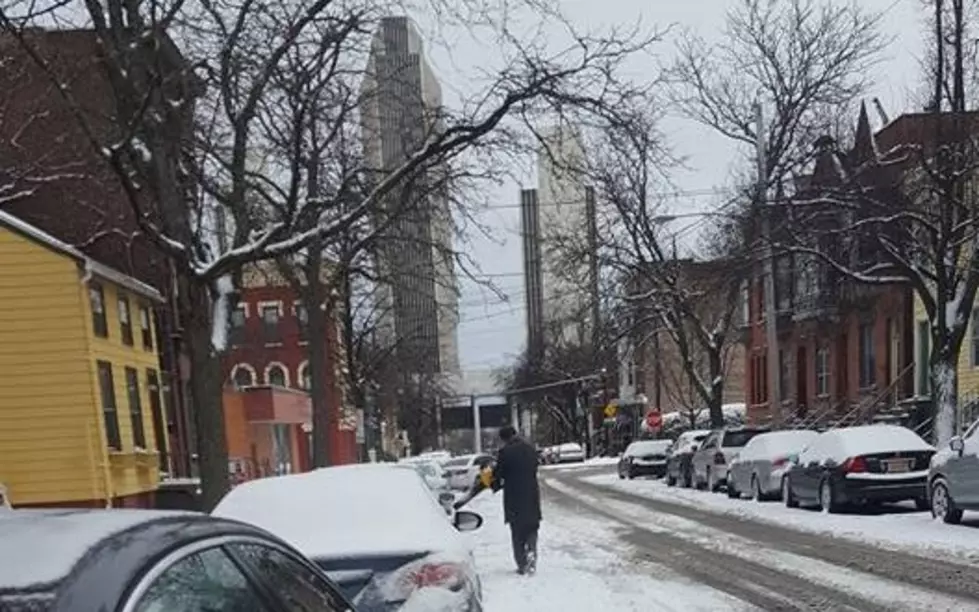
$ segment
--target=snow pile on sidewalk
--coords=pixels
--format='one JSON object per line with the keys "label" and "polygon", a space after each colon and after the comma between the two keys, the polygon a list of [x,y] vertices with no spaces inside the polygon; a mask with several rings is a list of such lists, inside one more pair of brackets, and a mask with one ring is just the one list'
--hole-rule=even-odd
{"label": "snow pile on sidewalk", "polygon": [[616,530],[601,521],[578,515],[545,502],[543,509],[544,519],[539,537],[538,570],[534,576],[521,576],[516,574],[510,546],[510,534],[502,519],[502,496],[484,492],[467,507],[483,515],[485,522],[481,529],[468,535],[473,538],[478,571],[482,580],[485,612],[594,612],[598,610],[621,612],[720,612],[745,609],[745,604],[707,587],[686,581],[672,574],[665,568],[641,562],[627,556],[629,547],[620,542]]}
{"label": "snow pile on sidewalk", "polygon": [[911,506],[892,506],[889,511],[879,515],[865,514],[827,514],[809,510],[787,508],[779,501],[760,503],[749,500],[733,500],[726,496],[701,491],[666,486],[662,480],[640,480],[620,481],[614,473],[583,477],[583,481],[638,495],[646,498],[694,507],[701,510],[746,518],[804,532],[830,535],[860,542],[907,551],[940,559],[946,559],[951,555],[974,562],[979,560],[979,522],[969,515],[961,526],[946,525],[933,519],[929,512],[914,512]]}

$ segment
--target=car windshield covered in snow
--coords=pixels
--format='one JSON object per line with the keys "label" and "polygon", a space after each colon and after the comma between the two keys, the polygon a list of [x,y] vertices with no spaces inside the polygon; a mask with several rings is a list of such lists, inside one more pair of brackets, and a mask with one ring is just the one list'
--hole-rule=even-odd
{"label": "car windshield covered in snow", "polygon": [[743,447],[755,436],[767,431],[763,429],[735,429],[725,431],[722,442],[722,447]]}
{"label": "car windshield covered in snow", "polygon": [[665,454],[669,449],[672,443],[668,440],[647,440],[634,442],[629,445],[625,451],[625,456],[636,457],[645,455],[660,454]]}

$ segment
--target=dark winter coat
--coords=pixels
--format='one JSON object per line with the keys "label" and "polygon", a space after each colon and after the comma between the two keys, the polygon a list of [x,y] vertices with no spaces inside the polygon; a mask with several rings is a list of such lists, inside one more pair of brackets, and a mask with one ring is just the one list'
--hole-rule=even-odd
{"label": "dark winter coat", "polygon": [[498,451],[496,465],[494,469],[494,490],[503,489],[504,514],[506,523],[526,528],[535,528],[541,522],[540,492],[537,478],[538,456],[535,447],[519,437],[514,437]]}

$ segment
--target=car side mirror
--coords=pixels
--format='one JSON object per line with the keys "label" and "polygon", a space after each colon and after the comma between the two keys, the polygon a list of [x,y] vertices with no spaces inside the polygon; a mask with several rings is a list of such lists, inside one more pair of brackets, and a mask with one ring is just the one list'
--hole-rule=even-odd
{"label": "car side mirror", "polygon": [[473,512],[460,510],[461,511],[456,512],[454,519],[454,526],[458,531],[463,532],[473,531],[479,529],[483,523],[483,516]]}
{"label": "car side mirror", "polygon": [[955,452],[961,455],[964,450],[964,442],[962,438],[958,436],[955,436],[950,439],[949,444],[950,449]]}
{"label": "car side mirror", "polygon": [[695,452],[699,449],[699,445],[697,444],[692,444],[690,447],[691,452]]}

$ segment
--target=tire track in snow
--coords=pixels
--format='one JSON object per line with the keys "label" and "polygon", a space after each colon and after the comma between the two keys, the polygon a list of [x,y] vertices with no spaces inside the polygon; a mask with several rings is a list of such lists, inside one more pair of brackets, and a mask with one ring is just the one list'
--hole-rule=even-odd
{"label": "tire track in snow", "polygon": [[[665,512],[645,498],[582,482],[569,483],[565,479],[555,478],[544,482],[554,490],[561,491],[570,498],[579,498],[587,507],[635,527],[632,537],[641,538],[643,533],[664,534],[728,558],[730,568],[747,562],[752,570],[763,568],[763,574],[778,574],[777,584],[786,584],[786,580],[801,581],[820,588],[823,593],[835,594],[838,604],[808,602],[803,591],[802,607],[776,608],[793,610],[826,609],[959,611],[979,609],[976,600],[946,596],[933,589],[908,586],[901,577],[896,581],[873,572],[855,571],[848,562],[841,565],[821,560],[812,546],[796,553],[791,547],[757,538],[743,537],[729,529],[719,528],[688,518],[689,512]],[[836,544],[823,538],[821,550]],[[767,576],[761,575],[762,584],[768,584]],[[863,603],[850,604],[855,600]]]}

